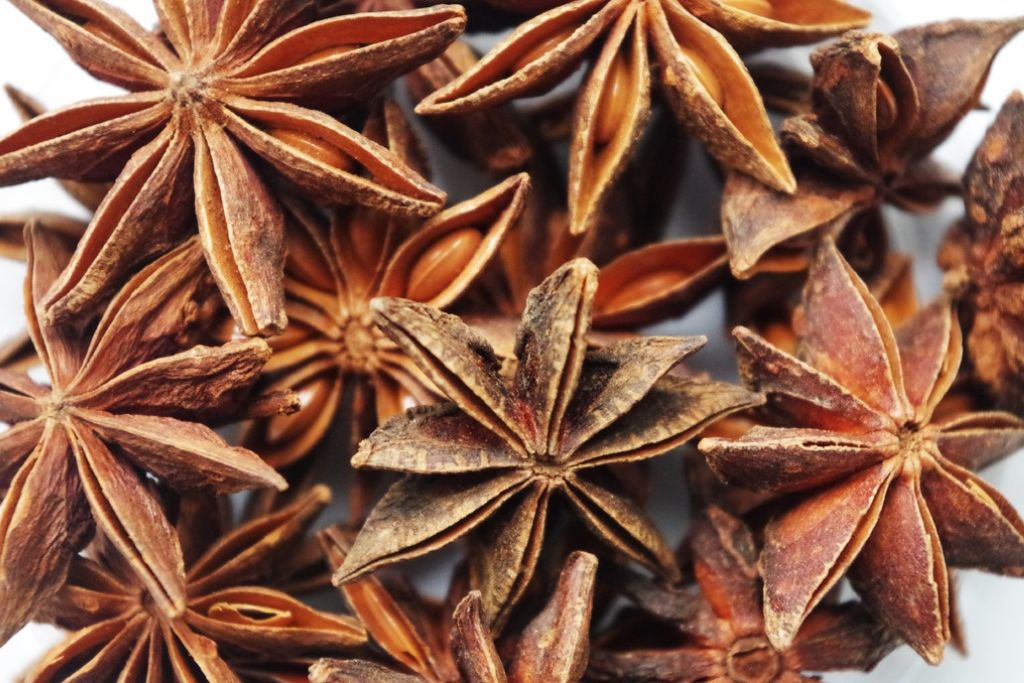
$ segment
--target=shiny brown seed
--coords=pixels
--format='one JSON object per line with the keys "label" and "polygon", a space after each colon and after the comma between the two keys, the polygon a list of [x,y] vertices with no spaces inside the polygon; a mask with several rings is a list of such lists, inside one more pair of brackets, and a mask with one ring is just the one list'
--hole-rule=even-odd
{"label": "shiny brown seed", "polygon": [[449,233],[426,250],[417,260],[410,271],[406,297],[418,301],[428,301],[440,294],[465,267],[476,252],[483,238],[479,231],[471,227],[467,227]]}
{"label": "shiny brown seed", "polygon": [[768,18],[774,17],[774,10],[770,0],[721,0],[725,4],[741,11]]}
{"label": "shiny brown seed", "polygon": [[385,214],[364,212],[358,221],[351,222],[348,233],[350,244],[360,263],[364,265],[368,271],[372,273],[382,258],[388,227],[388,218]]}
{"label": "shiny brown seed", "polygon": [[617,310],[647,299],[679,285],[685,278],[685,274],[674,270],[663,269],[650,272],[620,287],[612,298],[603,305],[604,310]]}
{"label": "shiny brown seed", "polygon": [[512,66],[511,71],[515,72],[520,70],[532,62],[547,54],[557,45],[566,39],[577,27],[573,25],[570,25],[552,34],[517,59]]}
{"label": "shiny brown seed", "polygon": [[316,51],[296,61],[293,66],[299,66],[315,62],[319,60],[336,56],[350,52],[364,46],[360,44],[348,44],[328,48]]}
{"label": "shiny brown seed", "polygon": [[611,141],[626,115],[629,104],[630,88],[630,79],[631,75],[629,65],[625,59],[615,58],[612,63],[606,75],[600,102],[598,108],[594,127],[595,133],[595,141],[600,144],[606,144]]}
{"label": "shiny brown seed", "polygon": [[683,46],[679,46],[681,51],[689,63],[695,75],[708,94],[720,107],[724,106],[725,94],[721,83],[718,79],[709,63],[694,50]]}
{"label": "shiny brown seed", "polygon": [[338,170],[349,171],[355,167],[353,159],[331,144],[320,138],[310,134],[292,129],[280,128],[268,128],[267,133],[279,141],[296,149],[302,153]]}
{"label": "shiny brown seed", "polygon": [[328,399],[332,384],[330,378],[320,377],[297,390],[301,406],[298,412],[290,415],[275,415],[267,420],[266,433],[267,442],[276,443],[289,440],[308,430],[320,415]]}
{"label": "shiny brown seed", "polygon": [[319,289],[329,291],[333,290],[335,283],[330,271],[327,267],[322,252],[313,240],[304,232],[298,229],[289,229],[287,233],[287,272],[301,281]]}
{"label": "shiny brown seed", "polygon": [[898,104],[895,96],[891,89],[883,80],[879,79],[876,88],[876,110],[877,130],[882,133],[889,130],[895,125],[898,115]]}

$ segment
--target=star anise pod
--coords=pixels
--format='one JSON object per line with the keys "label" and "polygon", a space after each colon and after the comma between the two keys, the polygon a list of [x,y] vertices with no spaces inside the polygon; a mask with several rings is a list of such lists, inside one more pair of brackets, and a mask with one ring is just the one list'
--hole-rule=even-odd
{"label": "star anise pod", "polygon": [[[750,531],[741,521],[713,506],[694,523],[688,542],[694,565],[696,586],[672,587],[630,576],[621,588],[644,610],[657,619],[649,628],[664,633],[666,622],[679,631],[679,642],[671,647],[651,648],[640,645],[626,649],[597,651],[592,655],[588,675],[592,680],[672,683],[714,681],[795,683],[821,680],[803,671],[870,670],[898,644],[897,640],[856,602],[819,606],[808,618],[788,648],[778,649],[767,640],[762,612],[761,582],[757,564],[757,547]],[[636,643],[644,634],[631,627],[627,636]]]}
{"label": "star anise pod", "polygon": [[[316,683],[411,683],[416,680],[431,683],[492,683],[496,681],[570,683],[581,680],[586,667],[589,647],[589,632],[597,559],[589,553],[573,552],[566,560],[553,593],[542,610],[525,627],[515,640],[505,666],[486,621],[481,593],[473,590],[459,602],[450,618],[436,616],[437,610],[424,611],[397,599],[375,576],[358,579],[341,587],[351,607],[365,624],[370,635],[382,650],[399,666],[399,670],[367,660],[320,660],[311,669],[311,682]],[[346,552],[344,538],[330,532],[324,539],[326,549],[336,565],[344,560]],[[449,628],[440,629],[438,621]]]}
{"label": "star anise pod", "polygon": [[[261,584],[268,566],[275,558],[292,549],[331,497],[326,487],[316,487],[291,506],[267,516],[255,519],[221,538],[194,561],[187,562],[187,572],[179,578],[179,592],[188,599],[181,609],[168,613],[135,574],[131,563],[101,541],[93,558],[79,557],[73,561],[67,581],[48,607],[54,622],[74,632],[43,658],[27,678],[34,683],[70,680],[205,680],[223,682],[246,680],[286,680],[282,674],[301,675],[314,657],[343,652],[366,641],[366,632],[355,618],[317,611],[287,594]],[[183,565],[181,546],[189,541],[171,535],[162,550]]]}
{"label": "star anise pod", "polygon": [[1019,226],[1024,219],[1024,202],[1021,198],[1021,189],[1024,185],[1024,99],[1018,92],[1008,99],[976,153],[964,177],[966,216],[949,233],[939,255],[940,264],[946,271],[946,287],[958,300],[967,335],[967,348],[973,373],[999,402],[1019,413],[1024,411],[1024,334],[1020,333],[1024,310],[1024,244]]}
{"label": "star anise pod", "polygon": [[[416,111],[425,114],[464,112],[547,91],[571,74],[583,60],[592,62],[578,95],[570,156],[569,199],[571,232],[580,233],[592,227],[643,131],[650,112],[651,70],[658,71],[665,96],[680,123],[704,144],[719,162],[788,193],[796,183],[772,130],[760,96],[737,51],[809,43],[866,24],[869,14],[836,0],[794,4],[764,0],[734,0],[710,3],[697,0],[509,0],[499,3],[520,12],[541,12],[523,23],[470,70],[420,103]],[[648,60],[652,50],[658,62],[657,69]]]}
{"label": "star anise pod", "polygon": [[929,662],[938,662],[950,637],[950,586],[947,567],[971,567],[998,573],[1024,572],[1024,524],[1009,503],[993,488],[970,471],[1024,446],[1024,422],[1009,414],[997,412],[962,413],[939,421],[932,414],[956,378],[962,352],[960,330],[949,302],[941,299],[926,307],[894,331],[876,301],[828,239],[816,253],[796,321],[797,356],[782,352],[745,328],[735,328],[741,372],[748,385],[767,394],[768,403],[786,427],[756,427],[738,439],[705,438],[699,446],[713,469],[729,482],[750,489],[775,493],[804,492],[766,526],[762,561],[765,584],[765,618],[768,637],[778,649],[789,647],[806,617],[847,571],[868,607]]}
{"label": "star anise pod", "polygon": [[[814,96],[812,112],[786,120],[781,136],[794,161],[798,191],[785,195],[742,175],[732,174],[727,181],[722,206],[722,229],[729,243],[732,271],[741,278],[767,268],[777,268],[775,250],[792,262],[794,248],[808,254],[813,248],[815,231],[837,231],[861,213],[887,203],[908,211],[921,212],[934,208],[945,196],[958,192],[960,183],[928,156],[977,104],[995,54],[1024,26],[1024,18],[1004,21],[949,21],[903,30],[891,36],[853,31],[812,54]],[[797,261],[803,268],[806,258]]]}
{"label": "star anise pod", "polygon": [[61,584],[73,556],[89,538],[93,519],[136,570],[158,606],[172,612],[185,604],[179,583],[182,569],[164,550],[172,532],[158,504],[145,487],[146,471],[176,488],[212,487],[224,492],[256,487],[285,486],[283,479],[251,451],[229,447],[215,432],[193,419],[226,419],[239,412],[271,351],[262,339],[234,341],[216,347],[190,346],[188,325],[209,295],[210,285],[197,241],[192,239],[139,272],[110,303],[95,329],[52,325],[42,321],[41,300],[71,256],[62,241],[50,232],[28,229],[29,261],[24,293],[26,318],[36,351],[49,375],[51,386],[42,386],[20,374],[0,369],[0,419],[12,425],[0,435],[0,489],[6,490],[0,509],[0,642],[6,641]]}
{"label": "star anise pod", "polygon": [[[408,400],[431,402],[435,393],[430,383],[402,351],[383,334],[371,316],[370,301],[377,296],[402,296],[443,308],[458,299],[495,254],[508,230],[520,215],[530,188],[529,177],[521,173],[419,224],[393,220],[371,209],[361,208],[334,212],[328,220],[314,209],[289,200],[292,210],[285,284],[286,306],[291,322],[286,333],[269,341],[274,352],[265,369],[275,377],[269,385],[274,390],[292,388],[300,394],[301,408],[296,414],[269,417],[248,429],[243,441],[276,467],[284,467],[307,455],[324,437],[348,407],[356,440],[366,436],[375,425],[405,408]],[[402,149],[410,132],[397,107],[387,104],[373,120],[386,131],[379,134],[403,157],[411,153]]]}
{"label": "star anise pod", "polygon": [[45,298],[47,315],[61,321],[99,305],[132,268],[181,242],[195,214],[208,264],[239,327],[247,334],[279,333],[286,324],[283,297],[284,228],[281,212],[250,156],[255,155],[296,186],[326,202],[367,204],[397,214],[426,216],[437,212],[445,196],[386,150],[313,107],[337,108],[361,102],[394,76],[436,56],[462,31],[466,18],[460,6],[442,5],[423,10],[346,16],[305,23],[311,2],[155,0],[163,34],[150,34],[127,15],[96,0],[12,0],[17,7],[57,39],[79,65],[98,78],[131,90],[131,94],[78,104],[38,117],[0,141],[0,183],[10,184],[51,175],[79,180],[118,178],[97,211],[69,267]]}
{"label": "star anise pod", "polygon": [[588,352],[586,342],[597,283],[597,269],[586,259],[576,259],[549,276],[529,297],[517,337],[513,370],[503,374],[501,362],[487,341],[457,318],[426,305],[393,298],[375,299],[372,306],[376,323],[412,359],[451,403],[413,409],[388,421],[364,441],[352,462],[355,466],[409,474],[391,487],[372,511],[335,580],[339,585],[397,561],[423,554],[449,543],[488,520],[488,543],[470,559],[472,585],[481,591],[487,622],[500,626],[525,590],[537,567],[551,495],[560,492],[595,534],[616,550],[669,578],[678,574],[672,554],[659,532],[636,504],[603,484],[602,467],[654,457],[682,443],[713,420],[760,402],[760,397],[728,384],[665,376],[679,362],[704,344],[704,338],[638,337]]}

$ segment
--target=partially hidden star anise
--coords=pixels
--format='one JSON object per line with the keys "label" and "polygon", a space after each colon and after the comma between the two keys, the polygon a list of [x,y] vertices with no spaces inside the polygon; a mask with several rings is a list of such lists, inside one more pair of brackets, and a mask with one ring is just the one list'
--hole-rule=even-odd
{"label": "partially hidden star anise", "polygon": [[964,176],[966,216],[948,233],[938,258],[946,273],[946,289],[957,299],[967,334],[966,345],[973,375],[983,383],[997,401],[1018,413],[1024,412],[1024,264],[1024,242],[1021,231],[1024,220],[1024,98],[1018,91],[1008,99],[977,151]]}
{"label": "partially hidden star anise", "polygon": [[[667,625],[678,630],[679,644],[662,648],[633,647],[622,650],[603,650],[593,653],[588,673],[591,680],[624,682],[671,683],[714,681],[745,683],[795,683],[821,680],[804,672],[871,669],[898,644],[897,639],[855,602],[821,605],[812,612],[788,649],[776,649],[765,636],[761,588],[756,545],[751,532],[741,521],[712,506],[696,520],[687,541],[693,557],[696,586],[668,586],[633,577],[619,586],[639,607],[657,619],[648,628],[663,631]],[[634,643],[645,634],[634,624],[625,624],[625,637]]]}
{"label": "partially hidden star anise", "polygon": [[[367,633],[355,618],[315,610],[284,592],[262,585],[269,564],[294,548],[331,496],[323,486],[313,488],[291,506],[253,520],[218,539],[202,555],[187,563],[178,591],[188,597],[183,611],[165,612],[135,573],[133,565],[100,536],[91,557],[77,557],[72,564],[67,582],[48,605],[48,616],[57,624],[73,632],[45,656],[30,673],[26,681],[41,683],[71,680],[161,680],[230,682],[245,680],[301,680],[308,665],[315,657],[341,653],[365,642]],[[179,539],[172,535],[163,546],[163,551],[183,563]]]}
{"label": "partially hidden star anise", "polygon": [[921,212],[935,208],[945,196],[959,192],[959,182],[928,156],[978,102],[993,59],[1006,42],[1024,28],[1024,19],[997,21],[950,21],[906,29],[891,36],[853,31],[812,54],[814,71],[812,112],[786,119],[781,136],[794,164],[798,189],[793,194],[784,194],[740,174],[729,175],[722,204],[722,228],[729,245],[733,274],[744,278],[766,268],[776,268],[774,251],[780,249],[789,261],[786,244],[803,240],[813,245],[814,231],[839,229],[865,211],[887,203],[908,211]]}
{"label": "partially hidden star anise", "polygon": [[[416,109],[425,115],[475,110],[517,98],[544,93],[572,73],[579,64],[590,59],[591,65],[578,94],[570,154],[569,201],[571,231],[578,234],[594,226],[615,181],[622,171],[645,128],[651,109],[651,72],[659,73],[665,97],[681,124],[704,144],[719,162],[788,193],[796,187],[793,175],[774,135],[759,94],[737,51],[812,42],[866,24],[869,14],[836,0],[801,3],[755,0],[708,2],[704,0],[503,0],[498,4],[532,15],[470,70],[423,100]],[[651,51],[657,57],[657,67],[649,61]]]}
{"label": "partially hidden star anise", "polygon": [[970,472],[1024,446],[1024,421],[1002,412],[961,412],[940,420],[932,415],[956,378],[962,354],[960,330],[948,300],[936,300],[893,331],[877,302],[828,239],[816,251],[796,321],[797,355],[784,353],[743,327],[735,328],[741,373],[749,387],[767,393],[767,405],[782,426],[757,426],[738,439],[708,438],[698,444],[712,468],[729,482],[753,490],[780,493],[801,492],[765,528],[763,559],[766,634],[777,648],[788,648],[808,615],[847,572],[867,607],[929,662],[938,663],[951,636],[949,567],[967,567],[1008,574],[1024,572],[1024,521],[992,486]]}
{"label": "partially hidden star anise", "polygon": [[760,397],[732,385],[668,375],[670,369],[705,343],[703,338],[639,337],[588,352],[587,340],[598,272],[591,262],[577,258],[553,273],[529,296],[514,351],[514,367],[503,373],[500,359],[486,341],[456,317],[422,304],[391,298],[375,299],[372,306],[377,323],[429,378],[450,403],[413,409],[388,421],[363,442],[353,460],[355,467],[388,470],[408,474],[388,491],[368,517],[335,581],[341,585],[388,564],[423,554],[447,544],[486,522],[488,542],[471,557],[470,574],[472,586],[481,591],[486,620],[500,627],[526,589],[538,563],[551,496],[561,494],[592,531],[615,550],[670,578],[678,572],[671,550],[639,506],[607,485],[601,478],[605,465],[649,459],[682,443],[713,420],[760,402]]}
{"label": "partially hidden star anise", "polygon": [[70,257],[63,241],[48,231],[29,229],[26,239],[30,255],[25,286],[25,312],[34,346],[52,385],[41,386],[22,374],[0,369],[0,419],[12,426],[0,435],[0,484],[5,493],[0,509],[0,642],[6,641],[62,583],[73,556],[89,538],[93,520],[137,572],[158,606],[171,614],[182,609],[186,597],[180,585],[182,567],[165,550],[173,532],[153,495],[146,489],[147,471],[180,490],[208,486],[224,493],[254,487],[285,486],[284,480],[252,451],[228,446],[214,431],[193,419],[228,419],[243,409],[271,349],[260,339],[234,341],[215,347],[188,344],[187,326],[211,288],[197,241],[192,239],[137,273],[110,303],[95,329],[53,325],[43,321],[40,301]]}
{"label": "partially hidden star anise", "polygon": [[[485,618],[480,592],[473,591],[461,599],[451,615],[432,616],[438,613],[437,607],[426,612],[397,599],[374,575],[358,579],[341,587],[353,611],[360,617],[374,641],[398,667],[387,666],[363,659],[321,660],[311,668],[311,682],[316,683],[491,683],[506,681],[513,683],[574,683],[582,679],[589,654],[589,632],[597,564],[595,556],[583,552],[574,552],[567,557],[554,590],[543,609],[527,624],[517,638],[507,662],[503,661]],[[339,565],[345,559],[347,542],[331,529],[323,538],[326,550],[333,563]]]}
{"label": "partially hidden star anise", "polygon": [[47,176],[86,180],[117,179],[89,226],[70,265],[45,299],[46,314],[61,321],[98,306],[133,268],[182,241],[195,215],[208,264],[239,327],[247,334],[279,333],[286,324],[283,296],[284,227],[280,210],[252,160],[253,154],[304,191],[329,202],[367,204],[398,214],[426,216],[439,211],[445,196],[390,153],[316,108],[333,110],[361,102],[391,78],[439,54],[462,30],[466,18],[460,6],[440,5],[422,10],[356,15],[306,22],[311,3],[268,0],[209,3],[204,0],[156,0],[162,34],[151,34],[123,12],[99,2],[70,0],[14,0],[14,5],[56,38],[79,65],[99,79],[127,88],[131,94],[79,103],[35,118],[0,141],[0,183],[9,184]]}

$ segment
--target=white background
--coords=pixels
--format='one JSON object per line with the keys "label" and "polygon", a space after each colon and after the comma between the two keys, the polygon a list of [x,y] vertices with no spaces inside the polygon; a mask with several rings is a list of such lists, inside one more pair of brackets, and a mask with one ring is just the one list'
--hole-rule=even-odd
{"label": "white background", "polygon": [[[904,647],[884,661],[871,676],[840,674],[825,677],[831,681],[933,681],[945,683],[972,681],[1024,681],[1019,660],[1024,640],[1024,582],[971,572],[960,573],[960,602],[971,655],[967,660],[950,651],[941,667],[929,668]],[[9,82],[29,92],[51,108],[117,91],[96,81],[74,66],[55,43],[7,2],[0,2],[0,81]],[[1024,62],[1024,39],[1021,35],[999,56],[982,99],[991,111],[971,113],[938,153],[940,160],[961,171],[1003,100],[1012,90],[1024,87],[1020,69]],[[992,18],[1024,14],[1024,0],[905,0],[901,3],[863,0],[856,3],[876,13],[874,28],[885,31],[953,17]],[[961,203],[951,200],[939,211],[925,218],[890,214],[894,242],[901,248],[916,253],[915,276],[923,301],[938,293],[938,276],[933,257],[943,231],[962,211]],[[680,321],[660,326],[659,331],[680,334],[707,334],[712,341],[700,355],[720,377],[732,374],[730,350],[722,332],[721,299],[716,296]],[[61,637],[54,627],[30,625],[0,650],[0,683],[13,680]],[[39,208],[87,217],[51,180],[0,189],[0,213]],[[680,536],[686,502],[681,492],[677,458],[670,456],[658,464],[668,475],[655,477],[663,483],[654,497],[654,513],[674,540]],[[707,206],[706,168],[699,168],[685,180],[684,197],[672,220],[677,234],[706,230],[713,216]],[[0,260],[0,340],[21,327],[20,290],[24,268],[18,263]],[[1019,509],[1024,510],[1024,453],[986,470],[986,474]],[[466,177],[465,169],[444,159],[438,161],[436,181],[457,198],[473,194],[485,181]],[[156,20],[146,0],[110,0],[150,26]],[[0,101],[0,134],[12,129],[19,123],[11,107]],[[702,197],[703,208],[691,209],[687,197]],[[790,60],[803,60],[806,51],[786,51]],[[690,153],[698,168],[704,163],[698,154]]]}

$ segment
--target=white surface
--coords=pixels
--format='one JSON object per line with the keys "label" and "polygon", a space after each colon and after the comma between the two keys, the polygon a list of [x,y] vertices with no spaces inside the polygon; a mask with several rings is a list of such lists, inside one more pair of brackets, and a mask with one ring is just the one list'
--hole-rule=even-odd
{"label": "white surface", "polygon": [[[960,576],[960,604],[972,656],[965,660],[951,652],[939,668],[928,668],[905,647],[890,657],[870,676],[843,674],[826,676],[829,681],[917,682],[960,683],[967,681],[1015,681],[1024,679],[1019,662],[1020,647],[1024,646],[1024,582],[965,571]],[[92,79],[72,64],[55,42],[4,1],[0,5],[0,81],[11,82],[39,98],[49,108],[117,91]],[[1002,101],[1012,90],[1024,87],[1019,69],[1024,62],[1024,37],[1019,37],[998,57],[983,98],[992,111],[971,113],[938,153],[940,159],[958,170],[963,168]],[[861,0],[858,4],[875,12],[874,29],[889,31],[920,23],[955,17],[992,18],[1024,13],[1022,0],[905,0],[901,3]],[[963,210],[959,202],[950,201],[936,214],[919,219],[893,213],[890,217],[896,245],[917,255],[916,277],[923,300],[938,292],[938,275],[933,256],[944,230]],[[660,330],[678,334],[708,334],[712,342],[699,356],[720,376],[731,374],[731,352],[722,333],[721,300],[717,296],[680,321],[661,326]],[[59,631],[48,626],[31,625],[0,649],[0,683],[12,681],[59,639]],[[83,212],[50,180],[0,190],[0,212],[45,208],[83,216]],[[678,458],[671,456],[658,461],[661,487],[656,493],[653,511],[674,541],[681,534],[685,501],[680,493]],[[20,292],[23,269],[19,264],[0,260],[0,339],[21,328]],[[1024,457],[1018,455],[984,472],[1018,508],[1024,510]],[[708,223],[708,210],[686,211],[687,198],[706,197],[707,189],[699,174],[691,174],[673,225],[696,226]],[[438,182],[458,198],[473,192],[448,183],[452,177],[464,176],[466,171],[440,160]],[[145,0],[110,0],[150,26],[154,21],[153,10]],[[6,103],[0,103],[0,134],[15,128],[18,119]],[[804,53],[790,50],[783,53],[798,56]],[[472,191],[484,184],[478,178]]]}

